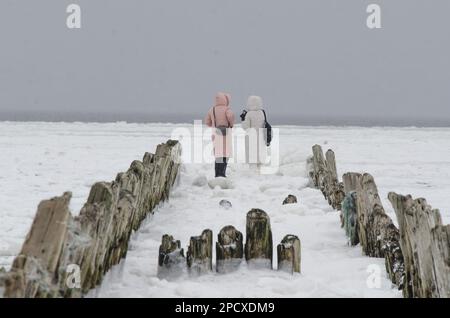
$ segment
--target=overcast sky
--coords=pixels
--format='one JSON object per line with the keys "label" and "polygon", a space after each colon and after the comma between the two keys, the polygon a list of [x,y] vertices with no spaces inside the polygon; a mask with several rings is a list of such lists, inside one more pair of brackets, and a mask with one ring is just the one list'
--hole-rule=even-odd
{"label": "overcast sky", "polygon": [[[51,111],[58,114],[83,113],[125,114],[141,113],[149,120],[189,120],[202,117],[212,102],[216,91],[231,92],[234,111],[240,112],[248,95],[257,94],[263,97],[269,114],[279,122],[300,123],[306,118],[322,118],[331,121],[344,118],[392,118],[438,120],[450,123],[450,0],[370,0],[157,0],[0,0],[0,113],[46,112]],[[82,29],[69,31],[66,26],[66,6],[75,2],[82,7]],[[369,30],[366,25],[366,6],[371,3],[379,3],[382,9],[382,30]]]}

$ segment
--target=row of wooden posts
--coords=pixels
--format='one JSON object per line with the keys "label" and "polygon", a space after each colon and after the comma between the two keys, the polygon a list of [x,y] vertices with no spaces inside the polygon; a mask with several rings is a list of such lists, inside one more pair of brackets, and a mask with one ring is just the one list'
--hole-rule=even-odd
{"label": "row of wooden posts", "polygon": [[[68,209],[71,196],[69,192],[60,197],[42,201],[39,205],[35,218],[20,253],[15,259],[9,272],[0,276],[0,288],[5,290],[4,297],[25,297],[29,298],[56,297],[81,297],[91,289],[101,284],[104,274],[126,256],[131,233],[140,227],[141,222],[162,202],[168,198],[169,192],[177,178],[181,153],[181,145],[176,141],[170,140],[166,143],[158,145],[155,154],[146,153],[142,161],[134,160],[127,172],[118,174],[113,182],[100,182],[93,185],[86,203],[77,217],[73,217]],[[77,274],[78,267],[79,281],[75,278],[72,282],[72,276]],[[68,267],[75,271],[68,271]]]}
{"label": "row of wooden posts", "polygon": [[[273,268],[273,245],[270,219],[265,211],[258,209],[253,209],[247,213],[246,224],[246,240],[244,246],[242,233],[232,226],[226,226],[219,232],[216,244],[216,272],[221,273],[228,273],[237,269],[241,264],[244,257],[250,268]],[[192,236],[185,256],[179,240],[175,240],[171,235],[163,235],[159,251],[158,266],[158,277],[172,279],[181,276],[187,269],[190,275],[200,275],[213,271],[213,232],[208,229],[203,231],[201,236]],[[286,235],[277,247],[278,265],[278,270],[300,273],[301,245],[299,238],[294,235]]]}
{"label": "row of wooden posts", "polygon": [[362,174],[350,172],[343,175],[343,181],[339,182],[336,166],[335,155],[332,150],[328,150],[324,157],[322,148],[317,144],[313,148],[313,155],[308,160],[309,174],[316,188],[320,189],[332,207],[341,211],[341,220],[351,245],[360,244],[366,256],[385,258],[386,269],[390,278],[403,292],[404,297],[439,297],[446,298],[450,297],[450,225],[443,225],[439,211],[430,207],[424,199],[413,199],[410,195],[404,196],[392,192],[387,196],[395,211],[399,227],[397,228],[393,221],[385,212],[373,177],[366,173]]}

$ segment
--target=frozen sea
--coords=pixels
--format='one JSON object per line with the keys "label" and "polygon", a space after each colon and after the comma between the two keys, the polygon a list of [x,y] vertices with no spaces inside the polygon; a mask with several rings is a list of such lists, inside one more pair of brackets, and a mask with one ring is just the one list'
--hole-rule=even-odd
{"label": "frozen sea", "polygon": [[[385,274],[383,260],[363,256],[360,247],[349,247],[343,231],[339,225],[339,216],[327,204],[319,191],[308,187],[305,162],[311,151],[311,146],[317,143],[336,152],[338,174],[350,171],[371,173],[375,178],[385,209],[395,219],[392,208],[386,198],[389,190],[424,198],[434,207],[441,210],[445,223],[450,222],[450,128],[387,128],[279,126],[280,155],[281,165],[277,174],[263,175],[240,165],[230,165],[228,174],[234,185],[234,189],[223,190],[192,186],[192,181],[200,175],[212,178],[213,170],[210,164],[185,164],[182,169],[178,186],[173,190],[169,201],[157,209],[133,237],[127,259],[106,275],[104,285],[90,293],[89,297],[401,297],[400,293],[392,287]],[[31,224],[39,202],[70,190],[73,194],[71,209],[73,214],[77,214],[87,197],[90,188],[95,181],[112,181],[118,172],[126,170],[134,159],[141,159],[145,151],[154,151],[156,145],[169,139],[173,129],[188,126],[179,124],[76,123],[16,122],[0,122],[0,221],[0,265],[9,268],[14,257],[19,251]],[[223,226],[230,224],[245,232],[245,214],[253,207],[264,209],[270,215],[275,246],[287,234],[297,234],[302,242],[302,274],[293,276],[275,271],[261,270],[250,270],[244,265],[237,271],[228,275],[211,274],[196,278],[184,276],[172,282],[156,278],[158,249],[162,234],[173,234],[186,247],[190,236],[199,235],[204,228],[212,228],[215,237]],[[376,288],[367,283],[375,268],[381,268],[381,281]],[[289,194],[295,194],[300,200],[296,205],[282,206],[281,202]],[[221,209],[217,203],[222,199],[229,199],[234,206],[228,210]]]}

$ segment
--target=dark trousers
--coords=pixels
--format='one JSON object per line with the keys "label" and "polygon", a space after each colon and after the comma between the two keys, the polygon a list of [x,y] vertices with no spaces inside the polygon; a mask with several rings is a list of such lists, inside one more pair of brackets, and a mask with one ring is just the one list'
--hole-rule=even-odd
{"label": "dark trousers", "polygon": [[223,157],[221,158],[216,158],[215,163],[215,177],[226,177],[226,170],[227,166],[228,158]]}

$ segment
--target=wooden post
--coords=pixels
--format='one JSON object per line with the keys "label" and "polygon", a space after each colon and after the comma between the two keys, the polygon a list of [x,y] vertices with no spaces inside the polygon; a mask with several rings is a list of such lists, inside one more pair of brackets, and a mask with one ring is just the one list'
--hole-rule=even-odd
{"label": "wooden post", "polygon": [[59,258],[63,245],[64,240],[67,230],[68,221],[70,216],[69,204],[72,194],[67,192],[60,197],[56,197],[49,200],[42,201],[38,207],[37,213],[32,225],[32,230],[28,235],[20,253],[28,256],[38,258],[43,266],[51,273],[55,273],[57,268]]}
{"label": "wooden post", "polygon": [[351,192],[347,193],[342,205],[343,224],[346,234],[349,239],[350,246],[354,246],[359,243],[358,224],[358,219],[356,207],[356,200],[357,194],[355,190]]}
{"label": "wooden post", "polygon": [[324,182],[326,167],[325,159],[324,158],[323,151],[320,145],[315,145],[312,147],[313,153],[313,175],[312,177],[315,187],[323,191]]}
{"label": "wooden post", "polygon": [[293,195],[289,194],[284,200],[282,204],[284,205],[289,204],[294,204],[298,202],[297,199],[297,197]]}
{"label": "wooden post", "polygon": [[405,285],[403,291],[405,297],[433,297],[450,298],[450,225],[443,225],[439,210],[431,208],[428,204],[425,199],[414,199],[409,195],[405,196],[390,192],[388,197],[394,208],[398,220],[400,231],[400,243],[405,265]]}
{"label": "wooden post", "polygon": [[[345,196],[344,200],[346,205],[345,208],[342,205],[341,216],[341,227],[346,228],[346,232],[349,236],[351,245],[359,243],[358,224],[358,219],[356,205],[356,199],[357,195],[356,191],[361,188],[361,184],[362,174],[349,172],[344,174],[342,178],[343,180],[343,189]],[[352,229],[347,227],[350,223]],[[352,191],[355,195],[351,195]],[[356,234],[356,237],[352,236]],[[353,205],[355,206],[353,210]]]}
{"label": "wooden post", "polygon": [[326,153],[325,158],[326,156],[326,181],[325,188],[326,196],[330,204],[333,208],[337,210],[341,210],[341,204],[344,199],[345,195],[343,183],[340,183],[338,179],[336,164],[335,155],[333,151],[330,148]]}
{"label": "wooden post", "polygon": [[348,172],[343,175],[343,179],[344,191],[346,195],[350,192],[355,191],[359,188],[361,187],[361,183],[362,175],[359,173]]}
{"label": "wooden post", "polygon": [[263,210],[257,209],[253,209],[247,213],[246,234],[245,255],[247,262],[251,267],[272,268],[273,255],[273,246],[272,235],[269,216]]}
{"label": "wooden post", "polygon": [[374,179],[370,174],[364,174],[361,178],[360,183],[356,183],[357,187],[356,205],[358,220],[358,232],[359,240],[365,254],[372,257],[376,257],[385,258],[386,268],[392,281],[401,288],[403,284],[404,267],[403,258],[400,251],[399,232],[393,223],[391,218],[386,214],[382,205]]}
{"label": "wooden post", "polygon": [[66,192],[60,197],[56,197],[49,200],[45,200],[40,203],[34,220],[32,225],[32,229],[28,234],[26,240],[18,257],[14,260],[11,271],[12,272],[5,293],[5,297],[15,297],[19,296],[28,297],[45,297],[48,293],[52,293],[56,288],[51,285],[51,280],[53,276],[57,274],[58,263],[61,254],[70,216],[69,207],[68,208],[71,197],[71,192]]}
{"label": "wooden post", "polygon": [[313,171],[309,173],[312,177],[313,182],[316,188],[320,189],[324,196],[328,201],[329,203],[334,209],[341,210],[341,204],[345,196],[343,184],[338,181],[336,165],[334,152],[331,150],[326,151],[326,160],[324,157],[322,149],[320,145],[313,145]]}
{"label": "wooden post", "polygon": [[187,255],[187,263],[190,274],[198,275],[206,273],[212,271],[212,231],[207,229],[208,230],[204,230],[200,236],[195,236],[190,238],[190,244],[188,248]]}
{"label": "wooden post", "polygon": [[216,242],[216,268],[217,272],[221,273],[225,273],[233,271],[239,267],[242,261],[243,255],[243,237],[242,233],[237,230],[232,226],[226,226],[219,232],[218,237],[218,242]]}
{"label": "wooden post", "polygon": [[4,298],[24,298],[27,296],[26,291],[27,284],[24,271],[22,269],[17,271],[12,271],[3,275],[0,279],[0,290],[4,289]]}
{"label": "wooden post", "polygon": [[294,235],[286,235],[277,247],[278,265],[278,270],[285,271],[292,273],[296,272],[299,273],[301,272],[301,245],[300,241],[298,237]]}
{"label": "wooden post", "polygon": [[219,203],[219,207],[220,206],[225,209],[229,209],[232,208],[232,203],[228,200],[223,199],[223,201],[222,199]]}
{"label": "wooden post", "polygon": [[159,278],[164,278],[168,279],[177,277],[181,275],[184,271],[186,264],[186,260],[184,255],[184,251],[181,247],[180,240],[175,240],[172,236],[165,234],[162,238],[162,242],[159,249],[158,266],[158,272],[157,274]]}
{"label": "wooden post", "polygon": [[334,182],[338,182],[337,170],[335,156],[334,152],[330,149],[328,149],[325,155],[326,161],[325,161],[327,169],[327,170],[329,173],[329,177],[330,181]]}

